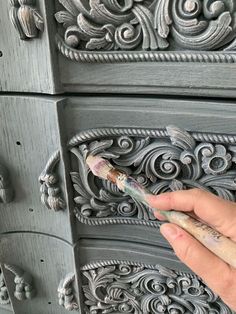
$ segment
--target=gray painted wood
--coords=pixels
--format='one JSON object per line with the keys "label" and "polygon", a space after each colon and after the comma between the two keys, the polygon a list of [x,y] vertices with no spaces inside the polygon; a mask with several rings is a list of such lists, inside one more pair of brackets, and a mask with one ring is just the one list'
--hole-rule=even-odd
{"label": "gray painted wood", "polygon": [[204,63],[193,64],[189,63],[146,63],[104,64],[82,64],[67,60],[64,56],[59,58],[62,77],[62,82],[65,91],[74,93],[76,92],[91,93],[152,94],[175,95],[223,97],[235,97],[235,64],[213,64],[208,65]]}
{"label": "gray painted wood", "polygon": [[[0,158],[2,164],[7,167],[15,195],[13,201],[6,204],[0,203],[1,218],[0,225],[0,233],[15,231],[25,231],[40,232],[57,236],[71,242],[72,240],[70,221],[70,214],[67,206],[62,210],[56,212],[42,204],[41,199],[39,176],[42,172],[51,156],[55,151],[60,150],[60,131],[57,122],[57,100],[42,97],[14,96],[0,96],[0,116],[1,122],[0,126],[1,148]],[[58,186],[61,190],[61,195],[67,205],[67,196],[64,183],[64,170],[63,159],[56,166],[54,172],[58,178]]]}
{"label": "gray painted wood", "polygon": [[15,286],[14,279],[14,275],[3,266],[4,275],[15,314],[26,314],[30,313],[41,314],[41,313],[50,314],[58,313],[63,314],[68,312],[63,307],[58,304],[57,290],[60,280],[64,278],[69,272],[74,272],[73,253],[72,246],[66,242],[54,237],[50,237],[46,235],[27,232],[29,233],[16,233],[18,232],[0,236],[0,241],[1,253],[0,251],[1,265],[5,264],[14,265],[21,268],[32,276],[33,280],[32,284],[36,292],[35,296],[30,300],[26,300],[18,301],[14,295]]}
{"label": "gray painted wood", "polygon": [[25,40],[20,39],[19,36],[10,19],[9,14],[11,6],[9,1],[1,1],[1,8],[0,27],[1,31],[0,36],[0,49],[1,53],[0,62],[0,91],[13,92],[35,92],[52,94],[58,92],[58,71],[57,60],[55,56],[55,50],[54,39],[55,25],[53,17],[51,13],[54,9],[54,1],[38,0],[36,6],[39,11],[44,22],[44,31],[40,33],[37,38]]}

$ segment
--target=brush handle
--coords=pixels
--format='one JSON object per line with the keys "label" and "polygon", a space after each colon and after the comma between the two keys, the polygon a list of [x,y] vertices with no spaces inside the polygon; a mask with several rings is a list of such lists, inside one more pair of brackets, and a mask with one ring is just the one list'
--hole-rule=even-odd
{"label": "brush handle", "polygon": [[[236,267],[236,243],[205,224],[197,220],[182,212],[172,211],[164,211],[156,210],[166,217],[168,221],[181,227],[196,238],[201,243],[212,252],[231,266]],[[119,189],[138,201],[146,205],[150,208],[148,197],[151,193],[140,184],[136,180],[115,168],[109,163],[109,161],[97,156],[87,156],[86,162],[94,174],[99,177],[110,181],[114,184],[116,184]]]}
{"label": "brush handle", "polygon": [[161,214],[166,217],[168,221],[177,225],[184,229],[212,252],[223,260],[231,266],[236,267],[236,243],[220,233],[209,226],[197,220],[182,212],[172,211],[160,211]]}

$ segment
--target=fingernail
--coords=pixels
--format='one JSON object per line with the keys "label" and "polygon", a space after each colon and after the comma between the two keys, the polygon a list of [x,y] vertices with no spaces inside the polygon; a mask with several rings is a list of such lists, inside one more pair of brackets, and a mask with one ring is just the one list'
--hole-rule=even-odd
{"label": "fingernail", "polygon": [[178,233],[178,228],[171,224],[165,224],[161,226],[160,231],[162,235],[166,238],[172,240],[170,239],[175,239],[175,237],[176,237]]}

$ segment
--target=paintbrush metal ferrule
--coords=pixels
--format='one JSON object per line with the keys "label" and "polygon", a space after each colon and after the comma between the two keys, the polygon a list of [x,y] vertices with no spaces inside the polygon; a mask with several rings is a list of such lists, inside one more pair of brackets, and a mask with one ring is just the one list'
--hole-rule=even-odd
{"label": "paintbrush metal ferrule", "polygon": [[[152,209],[153,210],[157,211],[167,218],[168,221],[181,227],[196,238],[200,242],[212,252],[231,266],[236,267],[236,243],[220,233],[209,226],[197,220],[182,212],[174,211],[161,211],[156,209]],[[106,160],[98,156],[93,156],[91,155],[87,157],[86,162],[94,175],[106,180],[108,180],[117,185],[119,189],[136,200],[146,205],[151,209],[148,199],[148,197],[153,194],[146,189],[133,178],[121,171],[113,167],[108,160]]]}

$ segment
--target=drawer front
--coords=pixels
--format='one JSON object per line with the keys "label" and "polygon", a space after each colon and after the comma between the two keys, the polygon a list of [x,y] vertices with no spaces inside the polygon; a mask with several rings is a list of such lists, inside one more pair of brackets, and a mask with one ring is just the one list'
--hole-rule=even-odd
{"label": "drawer front", "polygon": [[50,1],[43,0],[23,2],[16,0],[3,2],[0,24],[2,31],[0,35],[0,70],[3,74],[0,79],[0,90],[5,91],[34,92],[54,94],[62,92],[143,93],[150,93],[184,95],[199,95],[225,97],[235,97],[235,64],[236,60],[235,51],[235,2],[226,0],[207,2],[184,0],[179,6],[173,1],[148,1],[121,3],[117,0],[112,2],[103,0],[94,2],[84,1],[60,0]]}
{"label": "drawer front", "polygon": [[228,96],[235,96],[235,43],[235,30],[236,22],[234,17],[236,8],[234,1],[188,1],[154,1],[126,2],[101,0],[94,2],[65,0],[62,6],[57,6],[55,17],[58,23],[58,29],[56,37],[57,47],[60,55],[59,59],[63,85],[65,90],[73,92],[83,91],[90,92],[154,93],[173,94]]}

